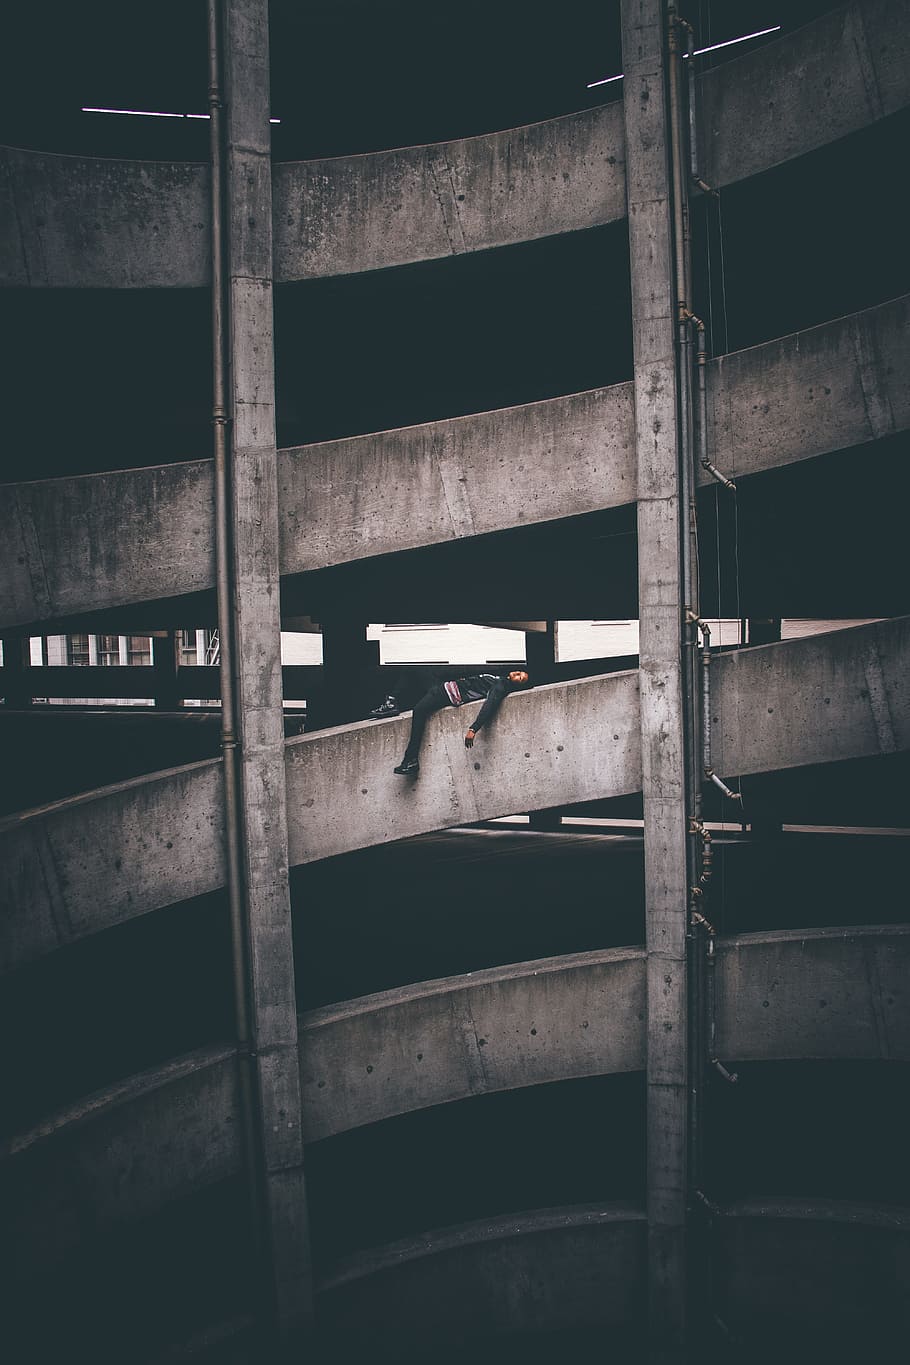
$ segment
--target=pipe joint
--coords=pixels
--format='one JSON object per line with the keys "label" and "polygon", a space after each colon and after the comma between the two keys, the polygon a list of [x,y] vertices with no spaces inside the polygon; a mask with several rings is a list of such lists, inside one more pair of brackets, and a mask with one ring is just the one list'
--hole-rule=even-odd
{"label": "pipe joint", "polygon": [[731,1084],[738,1084],[738,1073],[729,1071],[717,1057],[710,1057],[711,1064],[726,1081]]}
{"label": "pipe joint", "polygon": [[707,458],[701,460],[701,466],[718,482],[732,492],[736,492],[736,483],[714,466]]}
{"label": "pipe joint", "polygon": [[729,799],[736,801],[742,802],[742,793],[733,791],[729,787],[716,773],[713,768],[705,767],[705,778],[716,786]]}
{"label": "pipe joint", "polygon": [[692,179],[692,184],[704,194],[720,199],[720,192],[711,186],[699,176],[693,174]]}
{"label": "pipe joint", "polygon": [[711,922],[701,913],[693,910],[691,916],[691,923],[693,927],[703,927],[712,938],[716,932],[715,928]]}

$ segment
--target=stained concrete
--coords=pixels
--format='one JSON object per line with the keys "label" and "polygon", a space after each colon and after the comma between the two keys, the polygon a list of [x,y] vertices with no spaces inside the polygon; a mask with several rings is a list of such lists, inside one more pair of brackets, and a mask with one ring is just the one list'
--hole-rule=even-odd
{"label": "stained concrete", "polygon": [[[279,451],[279,567],[284,575],[630,504],[637,496],[633,464],[633,385],[628,383],[513,408]],[[0,626],[33,625],[79,613],[202,591],[214,585],[212,461],[203,461],[13,485],[7,491],[16,511],[0,549]],[[864,312],[709,362],[709,456],[724,471],[742,477],[875,440],[910,428],[910,395],[902,381],[910,347],[910,295]]]}
{"label": "stained concrete", "polygon": [[[644,951],[625,947],[519,964],[355,999],[299,1016],[303,1132],[308,1143],[435,1104],[554,1081],[644,1068]],[[210,1047],[101,1090],[2,1144],[0,1163],[30,1182],[35,1257],[43,1240],[74,1236],[71,1211],[88,1202],[99,1225],[140,1216],[240,1170],[235,1064],[232,1049]],[[717,939],[717,1047],[720,1056],[732,1062],[836,1059],[904,1061],[910,1059],[910,995],[906,988],[910,927],[872,926],[858,928],[791,931]]]}
{"label": "stained concrete", "polygon": [[375,995],[310,1012],[303,1016],[300,1050],[305,1137],[310,1141],[396,1114],[473,1095],[582,1076],[644,1068],[644,1007],[643,950],[614,949],[490,970]]}
{"label": "stained concrete", "polygon": [[[404,749],[411,718],[356,724],[285,741],[291,865],[496,816],[640,791],[638,673],[629,671],[514,693],[469,754],[463,747],[463,733],[480,704],[438,713],[429,722],[418,781],[405,781],[392,772]],[[220,759],[139,779],[0,821],[0,897],[5,919],[1,964],[6,971],[73,939],[223,885]],[[910,747],[910,617],[721,655],[712,662],[713,763],[726,777],[902,751]]]}
{"label": "stained concrete", "polygon": [[[470,139],[275,167],[275,278],[285,281],[352,273],[501,246],[617,221],[625,215],[622,106],[613,103],[570,116]],[[0,283],[53,287],[200,287],[209,280],[206,166],[97,160],[6,150],[0,192],[7,229],[0,243]],[[814,150],[905,107],[910,97],[908,40],[902,0],[871,0],[852,4],[754,52],[702,74],[697,80],[702,174],[720,188]]]}
{"label": "stained concrete", "polygon": [[714,186],[726,186],[841,138],[907,106],[909,90],[907,77],[910,49],[905,0],[857,0],[784,37],[701,76],[698,91],[700,152],[703,176]]}

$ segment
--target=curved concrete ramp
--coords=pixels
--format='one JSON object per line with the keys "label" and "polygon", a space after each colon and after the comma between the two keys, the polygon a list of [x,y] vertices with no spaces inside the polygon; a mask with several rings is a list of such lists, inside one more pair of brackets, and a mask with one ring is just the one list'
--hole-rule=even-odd
{"label": "curved concrete ramp", "polygon": [[631,1206],[582,1205],[565,1208],[532,1210],[443,1229],[349,1258],[332,1276],[317,1283],[321,1317],[328,1329],[348,1327],[345,1335],[377,1332],[383,1337],[460,1330],[469,1303],[471,1334],[481,1335],[576,1328],[592,1323],[615,1326],[632,1324],[643,1317],[646,1226],[643,1212]]}
{"label": "curved concrete ramp", "polygon": [[[309,1143],[402,1113],[475,1095],[579,1077],[644,1068],[644,951],[629,947],[513,965],[357,999],[299,1016],[303,1132]],[[211,1046],[95,1093],[0,1147],[22,1254],[41,1262],[46,1244],[60,1248],[76,1237],[79,1208],[91,1207],[95,1227],[142,1216],[235,1174],[240,1166],[234,1050]],[[874,926],[854,929],[790,931],[718,940],[717,1045],[720,1055],[736,1061],[806,1059],[906,1060],[910,1051],[910,992],[906,988],[910,935],[908,926]],[[773,1009],[761,1004],[773,994]]]}
{"label": "curved concrete ramp", "polygon": [[[319,732],[286,742],[290,863],[296,865],[424,833],[522,811],[594,800],[638,791],[641,783],[637,672],[624,672],[543,687],[512,695],[470,753],[463,748],[463,733],[481,704],[440,712],[429,720],[419,780],[401,779],[391,771],[403,752],[410,723],[408,716]],[[223,885],[221,760],[212,760],[137,780],[0,821],[0,910],[3,926],[0,966],[5,971],[76,938]],[[720,655],[712,663],[713,765],[727,777],[903,751],[910,746],[910,616],[853,629]]]}
{"label": "curved concrete ramp", "polygon": [[70,288],[168,288],[207,285],[210,279],[210,233],[209,174],[207,165],[95,159],[0,148],[0,223],[0,285]]}
{"label": "curved concrete ramp", "polygon": [[645,993],[643,948],[606,950],[509,966],[390,991],[310,1012],[301,1017],[300,1046],[304,1136],[309,1142],[398,1114],[475,1095],[560,1080],[644,1069]]}
{"label": "curved concrete ramp", "polygon": [[85,1232],[81,1220],[89,1209],[93,1228],[141,1217],[239,1172],[241,1160],[234,1049],[210,1047],[146,1072],[86,1098],[31,1131],[0,1146],[3,1175],[5,1222],[21,1263],[41,1264],[78,1245]]}
{"label": "curved concrete ramp", "polygon": [[[278,165],[274,171],[274,275],[279,282],[355,273],[527,241],[613,222],[626,216],[622,106],[616,103],[533,125],[451,142],[326,160]],[[198,287],[209,282],[207,168],[195,165],[94,160],[4,149],[0,196],[7,228],[0,242],[0,283],[63,287]],[[713,185],[722,187],[819,148],[905,107],[910,97],[910,45],[902,0],[868,0],[850,5],[698,79],[703,172]]]}
{"label": "curved concrete ramp", "polygon": [[[715,1290],[724,1308],[724,1321],[732,1332],[776,1352],[779,1342],[788,1338],[794,1323],[825,1333],[826,1346],[835,1345],[838,1359],[887,1359],[906,1329],[906,1293],[900,1288],[910,1281],[910,1218],[907,1207],[817,1199],[768,1199],[730,1204],[713,1223],[716,1237],[712,1259]],[[844,1330],[852,1333],[849,1355],[841,1355]]]}
{"label": "curved concrete ramp", "polygon": [[716,1031],[718,1055],[738,1062],[819,1059],[910,1060],[910,925],[794,930],[717,939],[716,970]]}
{"label": "curved concrete ramp", "polygon": [[770,44],[702,75],[698,92],[701,115],[701,148],[705,177],[713,186],[726,186],[833,142],[905,107],[910,97],[910,38],[905,0],[857,0]]}
{"label": "curved concrete ramp", "polygon": [[[279,451],[280,568],[286,575],[629,504],[636,499],[631,382],[513,408]],[[34,625],[90,611],[201,591],[214,585],[212,463],[204,461],[14,485],[6,489],[16,514],[0,547],[0,626]],[[910,360],[910,295],[875,308],[709,362],[709,455],[718,466],[740,478],[910,429],[910,388],[901,381]]]}

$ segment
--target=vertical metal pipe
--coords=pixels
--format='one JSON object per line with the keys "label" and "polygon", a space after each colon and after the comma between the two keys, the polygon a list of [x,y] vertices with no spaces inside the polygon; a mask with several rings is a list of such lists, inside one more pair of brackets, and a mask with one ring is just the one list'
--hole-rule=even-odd
{"label": "vertical metal pipe", "polygon": [[209,88],[211,187],[213,403],[216,580],[221,698],[221,741],[225,802],[226,879],[231,929],[235,1032],[236,1036],[244,1165],[246,1171],[255,1264],[261,1275],[265,1247],[264,1208],[260,1187],[258,1149],[259,1145],[249,976],[247,910],[243,876],[238,765],[238,736],[232,584],[230,551],[228,405],[227,385],[229,336],[229,320],[226,302],[225,220],[224,188],[225,162],[222,117],[222,30],[219,0],[208,0]]}

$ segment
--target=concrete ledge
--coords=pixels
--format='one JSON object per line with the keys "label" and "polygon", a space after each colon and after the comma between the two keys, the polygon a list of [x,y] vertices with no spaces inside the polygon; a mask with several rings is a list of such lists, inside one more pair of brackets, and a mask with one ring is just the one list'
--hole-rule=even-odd
{"label": "concrete ledge", "polygon": [[910,1060],[910,925],[786,931],[717,940],[716,991],[717,1054],[738,1062],[815,1059]]}
{"label": "concrete ledge", "polygon": [[472,1336],[582,1327],[586,1325],[629,1326],[642,1320],[644,1299],[646,1224],[643,1212],[631,1207],[580,1206],[501,1216],[432,1233],[352,1258],[317,1286],[321,1320],[333,1335],[409,1340],[440,1330],[461,1333],[467,1316]]}
{"label": "concrete ledge", "polygon": [[[629,947],[524,963],[369,996],[300,1016],[300,1056],[304,1135],[312,1142],[401,1113],[478,1094],[579,1077],[642,1069],[644,1062],[644,952]],[[40,1262],[45,1242],[58,1254],[78,1241],[81,1211],[90,1208],[93,1228],[143,1215],[235,1174],[239,1167],[234,1049],[210,1047],[125,1080],[78,1102],[0,1147],[0,1155],[22,1254]],[[906,987],[910,926],[776,932],[719,941],[717,963],[717,1045],[722,1056],[737,1060],[908,1058],[910,992]],[[329,1289],[479,1240],[495,1240],[543,1230],[524,1218],[480,1224],[468,1235],[433,1234],[356,1258],[322,1287]],[[785,1200],[732,1206],[723,1217],[866,1223],[885,1229],[910,1226],[910,1214],[880,1216],[864,1207]]]}
{"label": "concrete ledge", "polygon": [[201,165],[95,159],[0,148],[0,286],[91,288],[168,288],[206,285],[210,278],[210,218],[208,166]]}
{"label": "concrete ledge", "polygon": [[301,1015],[300,1049],[304,1136],[310,1142],[397,1114],[474,1095],[578,1077],[644,1069],[644,950],[632,948],[608,950],[509,966],[373,995]]}
{"label": "concrete ledge", "polygon": [[[621,104],[615,103],[550,121],[456,141],[325,160],[277,165],[274,174],[275,279],[280,282],[362,272],[517,243],[602,225],[625,217],[624,150]],[[96,160],[4,149],[0,181],[0,201],[8,227],[0,241],[0,283],[52,287],[200,287],[209,279],[207,167],[195,165]],[[903,108],[910,98],[910,43],[903,0],[865,0],[845,7],[757,51],[698,77],[703,172],[712,184],[723,187],[819,148]]]}
{"label": "concrete ledge", "polygon": [[361,272],[492,248],[606,224],[626,217],[622,106],[613,104],[557,119],[462,140],[328,160],[277,165],[275,179],[275,275],[279,282]]}
{"label": "concrete ledge", "polygon": [[910,38],[905,0],[857,0],[774,42],[702,75],[697,89],[700,108],[700,148],[706,180],[718,187],[734,183],[833,142],[905,107],[910,99]]}
{"label": "concrete ledge", "polygon": [[220,760],[200,762],[120,784],[0,822],[0,971],[5,971],[77,939],[161,907],[214,890],[224,885],[223,790]]}
{"label": "concrete ledge", "polygon": [[[551,400],[402,429],[279,451],[280,572],[293,574],[355,560],[593,512],[635,500],[631,382]],[[12,485],[6,490],[14,512],[0,548],[0,627],[34,626],[80,613],[201,591],[214,585],[212,464],[208,461]],[[718,466],[740,478],[910,429],[910,390],[902,381],[910,359],[910,295],[879,307],[709,362],[709,454]]]}
{"label": "concrete ledge", "polygon": [[910,742],[910,616],[846,630],[721,655],[712,662],[711,746],[714,769],[723,775],[750,774],[869,755],[906,751]]}
{"label": "concrete ledge", "polygon": [[[286,741],[290,864],[294,865],[491,817],[636,792],[641,783],[637,672],[624,672],[542,687],[512,695],[470,753],[463,748],[463,733],[481,704],[439,712],[428,723],[420,779],[408,782],[392,773],[405,747],[411,717],[341,727]],[[0,821],[0,968],[8,970],[78,937],[223,885],[221,764],[211,760],[143,778]],[[907,750],[910,738],[910,616],[837,632],[720,655],[712,663],[713,758],[717,771],[728,777]]]}
{"label": "concrete ledge", "polygon": [[[839,1360],[873,1349],[872,1359],[885,1358],[880,1349],[890,1350],[906,1329],[906,1296],[901,1289],[910,1276],[910,1217],[906,1208],[825,1200],[767,1199],[730,1204],[714,1222],[715,1238],[711,1257],[715,1290],[725,1323],[737,1338],[777,1350],[782,1339],[790,1341],[794,1330],[813,1335],[814,1346],[823,1332],[826,1346],[836,1345]],[[846,1331],[857,1335],[848,1344],[842,1335]],[[849,1349],[849,1356],[840,1355],[840,1349]]]}
{"label": "concrete ledge", "polygon": [[52,1262],[76,1247],[87,1231],[143,1216],[238,1172],[240,1164],[234,1049],[211,1047],[137,1076],[90,1097],[2,1147],[5,1221],[19,1259],[28,1263]]}

